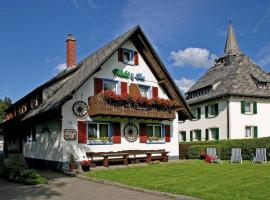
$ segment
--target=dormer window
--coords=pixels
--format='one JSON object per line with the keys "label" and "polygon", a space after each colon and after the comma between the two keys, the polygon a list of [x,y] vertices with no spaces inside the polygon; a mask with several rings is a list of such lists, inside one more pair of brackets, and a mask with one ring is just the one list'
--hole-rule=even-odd
{"label": "dormer window", "polygon": [[267,82],[258,82],[257,85],[258,88],[262,89],[266,89],[267,87]]}

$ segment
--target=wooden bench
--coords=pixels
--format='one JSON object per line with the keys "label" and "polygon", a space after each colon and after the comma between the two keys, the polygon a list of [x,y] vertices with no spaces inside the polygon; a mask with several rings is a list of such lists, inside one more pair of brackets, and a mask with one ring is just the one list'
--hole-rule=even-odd
{"label": "wooden bench", "polygon": [[121,152],[87,152],[86,155],[89,159],[89,157],[91,158],[91,162],[94,163],[94,157],[101,157],[103,161],[103,166],[105,167],[109,167],[109,162],[112,161],[123,161],[124,166],[125,165],[128,165],[128,157],[129,153]]}

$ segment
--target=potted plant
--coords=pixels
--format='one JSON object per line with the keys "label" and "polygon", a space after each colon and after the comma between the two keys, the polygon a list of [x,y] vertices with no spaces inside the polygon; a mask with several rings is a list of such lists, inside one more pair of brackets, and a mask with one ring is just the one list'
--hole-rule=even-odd
{"label": "potted plant", "polygon": [[76,162],[78,159],[78,154],[77,156],[76,152],[72,151],[74,152],[67,152],[67,158],[69,166],[69,171],[73,172],[75,168],[76,169],[77,169],[77,165]]}
{"label": "potted plant", "polygon": [[80,163],[81,166],[83,171],[89,171],[90,170],[91,162],[92,161],[86,160],[82,160]]}

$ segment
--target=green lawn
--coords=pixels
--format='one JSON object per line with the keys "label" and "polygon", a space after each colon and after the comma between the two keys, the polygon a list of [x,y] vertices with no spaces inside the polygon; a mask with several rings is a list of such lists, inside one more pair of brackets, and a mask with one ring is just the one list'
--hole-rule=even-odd
{"label": "green lawn", "polygon": [[196,160],[191,160],[189,161],[152,165],[132,167],[116,169],[100,170],[93,171],[85,174],[88,176],[104,179],[121,183],[132,186],[155,190],[177,194],[182,194],[205,199],[216,199],[220,200],[237,199],[270,199],[270,164],[252,164],[249,162],[245,162],[242,164],[230,164],[226,160],[222,165],[218,164],[208,164],[202,161]]}

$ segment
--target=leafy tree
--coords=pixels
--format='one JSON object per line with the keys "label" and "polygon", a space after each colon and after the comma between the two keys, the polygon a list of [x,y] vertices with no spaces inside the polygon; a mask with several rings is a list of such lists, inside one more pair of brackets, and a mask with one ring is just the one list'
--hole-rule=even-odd
{"label": "leafy tree", "polygon": [[12,104],[12,100],[8,97],[4,97],[3,99],[0,99],[0,123],[3,121],[4,117],[4,111]]}

